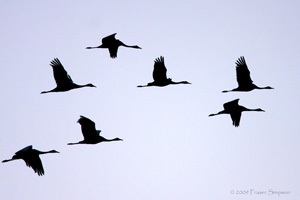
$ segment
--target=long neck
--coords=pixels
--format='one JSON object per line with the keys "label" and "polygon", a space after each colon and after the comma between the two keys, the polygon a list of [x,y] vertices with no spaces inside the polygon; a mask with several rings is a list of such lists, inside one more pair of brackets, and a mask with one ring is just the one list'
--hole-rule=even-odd
{"label": "long neck", "polygon": [[112,139],[108,139],[104,138],[103,141],[104,142],[118,141],[122,140],[121,139],[117,138]]}
{"label": "long neck", "polygon": [[256,89],[275,89],[271,87],[270,86],[262,87],[261,87],[255,86]]}
{"label": "long neck", "polygon": [[55,150],[51,150],[49,151],[39,151],[39,154],[43,154],[54,153],[59,153]]}
{"label": "long neck", "polygon": [[80,85],[74,83],[73,85],[75,86],[72,88],[76,88],[89,87],[95,87],[95,86],[89,83],[90,84]]}
{"label": "long neck", "polygon": [[142,49],[136,45],[127,45],[120,41],[119,40],[119,45],[122,46],[130,48]]}
{"label": "long neck", "polygon": [[262,111],[262,110],[258,108],[256,109],[247,109],[247,111]]}
{"label": "long neck", "polygon": [[78,88],[87,87],[87,85],[80,85],[74,84],[74,88]]}
{"label": "long neck", "polygon": [[134,45],[130,46],[123,43],[122,46],[130,48],[136,48],[136,46]]}
{"label": "long neck", "polygon": [[241,111],[260,111],[264,112],[265,111],[259,108],[255,109],[251,109],[241,106],[240,107]]}
{"label": "long neck", "polygon": [[186,81],[174,82],[172,80],[170,84],[186,84]]}
{"label": "long neck", "polygon": [[171,84],[192,84],[186,81],[175,82],[170,79],[168,79],[170,85]]}

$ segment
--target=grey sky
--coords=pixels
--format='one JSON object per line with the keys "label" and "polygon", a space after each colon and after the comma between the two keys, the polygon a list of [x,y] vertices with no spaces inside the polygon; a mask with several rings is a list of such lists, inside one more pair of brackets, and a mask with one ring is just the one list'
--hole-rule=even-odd
{"label": "grey sky", "polygon": [[[202,199],[279,199],[276,195],[263,194],[241,195],[230,193],[239,190],[266,191],[271,190],[291,192],[281,196],[280,199],[299,200],[299,122],[298,118],[299,102],[300,2],[288,0],[284,1],[109,1],[17,1],[2,1],[0,8],[1,43],[1,105],[1,160],[9,158],[18,150],[28,145],[40,150],[56,149],[62,153],[41,156],[46,174],[40,178],[20,160],[0,165],[1,188],[0,195],[3,199],[74,199],[105,200],[128,199],[158,200],[175,199],[197,200]],[[40,95],[41,91],[53,89],[55,85],[50,61],[57,57],[77,84],[93,83],[98,88],[84,88],[62,93]],[[235,88],[237,84],[235,77],[235,60],[244,55],[254,83],[260,86],[273,86],[274,90],[253,91],[248,93],[221,93],[221,91]],[[66,146],[67,143],[82,140],[80,125],[76,122],[81,114],[93,120],[103,136],[109,138],[121,137],[125,141],[88,145]],[[193,85],[179,85],[160,88],[139,88],[135,86],[151,82],[154,59],[164,55],[169,77],[176,81],[187,80]],[[250,108],[263,108],[266,112],[243,113],[239,128],[233,127],[229,116],[224,115],[208,118],[209,114],[223,110],[223,103],[240,97],[240,105]],[[118,58],[111,59],[107,50],[103,49],[86,50],[85,47],[100,45],[102,38],[116,32],[116,38],[130,45],[139,45],[143,50],[119,48]]]}

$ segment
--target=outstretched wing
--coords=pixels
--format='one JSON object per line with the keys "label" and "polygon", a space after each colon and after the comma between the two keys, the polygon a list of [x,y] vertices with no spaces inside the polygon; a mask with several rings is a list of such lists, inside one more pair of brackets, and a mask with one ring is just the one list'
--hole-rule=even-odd
{"label": "outstretched wing", "polygon": [[159,82],[163,82],[167,80],[167,70],[164,63],[164,57],[160,56],[159,58],[155,59],[154,64],[153,77],[154,81]]}
{"label": "outstretched wing", "polygon": [[238,127],[240,122],[241,116],[241,112],[233,112],[231,113],[230,114],[231,118],[234,126],[237,127]]}
{"label": "outstretched wing", "polygon": [[240,120],[241,116],[241,112],[240,112],[238,103],[239,99],[235,99],[235,100],[228,102],[224,104],[223,105],[224,108],[230,115],[234,126],[238,127],[239,125]]}
{"label": "outstretched wing", "polygon": [[27,152],[30,152],[32,149],[32,145],[30,145],[22,149],[15,153],[15,155],[19,155],[23,154]]}
{"label": "outstretched wing", "polygon": [[228,102],[224,104],[223,103],[224,110],[228,111],[235,110],[233,109],[238,108],[238,103],[239,99],[235,99],[235,100]]}
{"label": "outstretched wing", "polygon": [[114,45],[112,46],[111,46],[108,48],[110,55],[111,58],[116,58],[117,56],[118,46]]}
{"label": "outstretched wing", "polygon": [[95,127],[95,123],[91,120],[83,116],[80,116],[80,120],[79,118],[78,122],[81,126],[82,133],[84,138],[84,140],[89,140],[95,138],[99,136],[100,131],[97,132]]}
{"label": "outstretched wing", "polygon": [[115,39],[115,37],[116,33],[113,34],[108,36],[102,39],[102,44],[101,46],[105,47],[103,48],[108,48],[110,55],[111,58],[116,58],[117,56],[118,46],[119,48],[118,42],[120,42],[120,41]]}
{"label": "outstretched wing", "polygon": [[54,77],[56,82],[57,86],[69,84],[74,82],[72,80],[71,78],[68,74],[67,72],[62,65],[58,58],[54,58],[56,59],[52,60],[50,65],[52,66],[53,70]]}
{"label": "outstretched wing", "polygon": [[25,162],[27,166],[32,168],[34,171],[36,173],[40,176],[44,175],[44,171],[42,163],[40,157],[39,159],[39,155],[34,153],[35,154],[30,153],[32,154],[29,154],[23,158],[22,158]]}
{"label": "outstretched wing", "polygon": [[103,38],[102,41],[102,43],[103,45],[107,44],[112,43],[116,40],[115,37],[115,35],[118,33],[115,33],[113,34]]}
{"label": "outstretched wing", "polygon": [[242,55],[236,62],[236,74],[238,85],[241,87],[245,86],[246,87],[252,84],[253,80],[252,82],[250,75],[250,71],[248,69],[247,65],[245,61],[245,59]]}

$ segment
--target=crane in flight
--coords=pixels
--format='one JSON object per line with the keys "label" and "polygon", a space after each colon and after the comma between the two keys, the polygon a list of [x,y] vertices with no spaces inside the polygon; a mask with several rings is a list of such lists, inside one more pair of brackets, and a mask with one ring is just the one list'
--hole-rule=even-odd
{"label": "crane in flight", "polygon": [[155,59],[154,64],[153,77],[154,81],[149,83],[146,85],[140,85],[136,87],[142,87],[157,86],[162,87],[173,84],[192,84],[186,81],[174,82],[171,78],[167,78],[167,70],[164,63],[164,57],[160,56],[160,57]]}
{"label": "crane in flight", "polygon": [[67,71],[66,71],[61,63],[58,58],[54,58],[56,59],[52,60],[50,65],[52,66],[54,78],[56,82],[57,87],[51,90],[41,92],[41,94],[52,92],[63,92],[68,91],[74,89],[85,87],[97,87],[92,84],[91,83],[83,85],[79,85],[73,82],[70,75],[68,75]]}
{"label": "crane in flight", "polygon": [[275,89],[269,86],[265,87],[259,87],[255,85],[251,79],[250,75],[250,71],[249,71],[244,57],[242,55],[236,62],[236,76],[238,84],[238,87],[234,89],[230,90],[225,90],[221,92],[225,93],[227,92],[238,91],[247,92],[251,91],[255,89]]}
{"label": "crane in flight", "polygon": [[45,151],[40,151],[32,148],[32,145],[31,145],[22,149],[15,153],[15,155],[11,158],[13,159],[4,160],[2,161],[3,163],[15,160],[20,159],[24,160],[27,166],[32,168],[36,174],[37,173],[40,176],[44,175],[44,171],[42,163],[40,157],[38,156],[42,154],[55,153],[59,153],[59,152],[55,150]]}
{"label": "crane in flight", "polygon": [[103,38],[102,40],[102,44],[100,46],[94,47],[86,47],[86,49],[103,48],[107,48],[109,51],[111,59],[112,58],[116,58],[117,56],[118,49],[121,45],[122,46],[130,48],[140,49],[142,48],[136,45],[132,45],[132,46],[124,44],[122,41],[116,39],[115,36],[118,33],[115,33],[113,34]]}
{"label": "crane in flight", "polygon": [[76,143],[68,143],[68,145],[83,144],[96,144],[102,142],[121,141],[123,140],[119,138],[109,139],[107,139],[101,136],[100,135],[101,130],[96,130],[95,125],[95,123],[91,120],[83,116],[80,116],[80,118],[78,121],[78,122],[81,126],[82,134],[84,138],[85,139]]}
{"label": "crane in flight", "polygon": [[223,103],[224,110],[221,111],[215,114],[210,114],[209,117],[222,114],[230,114],[233,124],[233,126],[238,127],[240,122],[242,112],[247,111],[256,111],[265,112],[265,111],[259,108],[255,109],[249,109],[245,107],[239,105],[238,103],[239,99],[238,99],[231,101],[224,104]]}

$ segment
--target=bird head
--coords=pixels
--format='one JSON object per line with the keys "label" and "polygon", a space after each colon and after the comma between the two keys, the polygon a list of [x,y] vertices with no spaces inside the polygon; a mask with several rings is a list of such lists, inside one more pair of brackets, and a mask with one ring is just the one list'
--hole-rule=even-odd
{"label": "bird head", "polygon": [[254,111],[266,112],[260,108],[259,108]]}
{"label": "bird head", "polygon": [[139,49],[143,49],[142,48],[136,45],[134,45],[133,48]]}
{"label": "bird head", "polygon": [[182,81],[179,83],[184,84],[192,84],[190,82],[186,81]]}
{"label": "bird head", "polygon": [[116,141],[123,141],[123,139],[118,138],[116,138],[112,140]]}
{"label": "bird head", "polygon": [[92,87],[96,87],[96,86],[90,83],[85,86]]}
{"label": "bird head", "polygon": [[55,150],[48,151],[51,153],[61,153]]}

